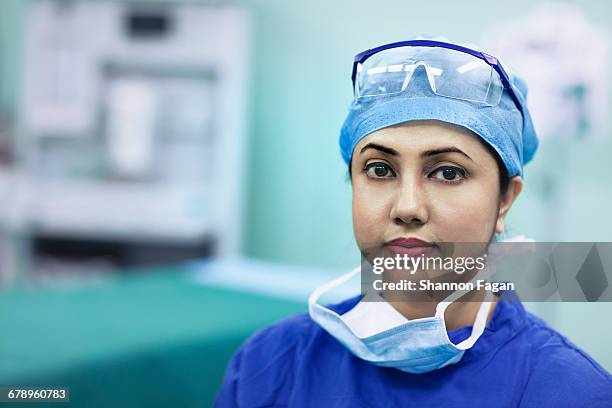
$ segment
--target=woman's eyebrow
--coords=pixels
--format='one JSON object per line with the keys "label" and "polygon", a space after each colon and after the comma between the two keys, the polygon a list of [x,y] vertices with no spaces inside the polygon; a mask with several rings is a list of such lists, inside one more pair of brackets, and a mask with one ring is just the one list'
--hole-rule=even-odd
{"label": "woman's eyebrow", "polygon": [[447,147],[443,148],[435,149],[425,151],[421,153],[421,157],[427,157],[445,153],[458,153],[464,156],[470,160],[473,161],[471,157],[461,150],[455,147]]}
{"label": "woman's eyebrow", "polygon": [[362,154],[365,150],[370,149],[374,149],[393,156],[399,156],[399,152],[391,148],[387,147],[374,143],[367,143],[360,151]]}
{"label": "woman's eyebrow", "polygon": [[[458,148],[454,147],[444,147],[442,148],[427,150],[421,153],[421,157],[427,157],[447,153],[458,153],[473,161],[471,157],[464,152]],[[391,148],[375,143],[369,143],[360,150],[360,154],[369,149],[374,149],[393,156],[398,156],[401,154],[399,152]]]}

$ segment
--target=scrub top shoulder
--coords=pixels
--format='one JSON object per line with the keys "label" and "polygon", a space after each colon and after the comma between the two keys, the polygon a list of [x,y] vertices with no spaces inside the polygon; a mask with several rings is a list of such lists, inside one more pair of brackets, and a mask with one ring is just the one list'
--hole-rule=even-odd
{"label": "scrub top shoulder", "polygon": [[[482,336],[458,363],[424,374],[412,374],[392,368],[379,367],[356,357],[305,313],[288,318],[259,331],[243,344],[231,360],[214,407],[396,407],[408,406],[431,407],[612,407],[612,376],[585,353],[537,317],[526,311],[519,301],[504,301],[503,294]],[[347,313],[359,302],[359,296],[328,307],[339,314]],[[456,344],[470,335],[471,326],[449,332],[449,339]]]}

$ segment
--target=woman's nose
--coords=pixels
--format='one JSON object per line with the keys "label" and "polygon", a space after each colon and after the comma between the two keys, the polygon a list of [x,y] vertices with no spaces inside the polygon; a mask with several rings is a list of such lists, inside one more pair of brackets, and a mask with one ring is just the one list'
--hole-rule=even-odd
{"label": "woman's nose", "polygon": [[407,180],[401,184],[396,194],[390,215],[391,220],[397,224],[414,224],[421,225],[429,222],[429,201],[427,195],[419,181],[413,180]]}

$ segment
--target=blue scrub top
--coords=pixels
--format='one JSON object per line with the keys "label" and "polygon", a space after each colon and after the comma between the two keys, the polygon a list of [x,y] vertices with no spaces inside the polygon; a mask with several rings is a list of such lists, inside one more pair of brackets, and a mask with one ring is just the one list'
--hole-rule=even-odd
{"label": "blue scrub top", "polygon": [[[526,311],[519,301],[505,301],[503,294],[482,336],[458,363],[424,374],[411,374],[392,368],[383,368],[357,358],[332,336],[319,326],[305,313],[281,321],[256,333],[238,351],[229,363],[223,384],[217,396],[215,407],[433,407],[612,407],[612,376],[591,358],[537,317]],[[327,307],[342,315],[358,303],[360,296]],[[471,326],[449,332],[449,339],[456,344],[470,335]]]}

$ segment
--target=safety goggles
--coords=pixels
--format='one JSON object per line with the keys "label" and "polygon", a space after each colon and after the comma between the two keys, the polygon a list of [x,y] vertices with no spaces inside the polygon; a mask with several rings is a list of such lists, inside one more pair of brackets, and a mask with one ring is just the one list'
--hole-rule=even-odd
{"label": "safety goggles", "polygon": [[355,98],[367,98],[379,96],[399,94],[407,90],[414,75],[420,69],[424,70],[431,89],[436,95],[479,103],[489,106],[496,106],[500,102],[503,90],[507,90],[519,109],[521,105],[513,89],[508,75],[496,58],[488,54],[451,43],[432,40],[410,40],[383,45],[357,54],[353,63],[352,78]]}

